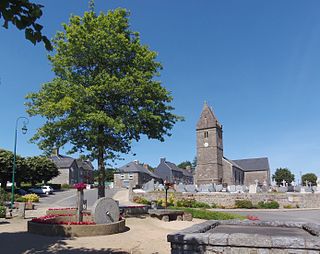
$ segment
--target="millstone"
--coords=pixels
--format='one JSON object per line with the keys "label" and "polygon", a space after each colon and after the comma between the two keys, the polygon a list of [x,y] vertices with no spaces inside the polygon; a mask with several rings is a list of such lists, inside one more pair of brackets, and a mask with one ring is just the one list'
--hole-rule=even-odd
{"label": "millstone", "polygon": [[94,203],[92,211],[94,222],[97,224],[107,224],[119,221],[120,211],[119,212],[119,207],[116,201],[111,198],[107,197],[106,197],[98,199],[95,203]]}

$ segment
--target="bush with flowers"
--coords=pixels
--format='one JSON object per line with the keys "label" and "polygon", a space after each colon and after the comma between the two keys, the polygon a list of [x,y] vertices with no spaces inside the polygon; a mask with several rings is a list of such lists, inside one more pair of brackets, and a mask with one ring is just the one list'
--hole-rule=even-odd
{"label": "bush with flowers", "polygon": [[39,196],[35,194],[27,194],[18,198],[17,199],[18,202],[39,202]]}
{"label": "bush with flowers", "polygon": [[75,188],[79,191],[81,191],[85,189],[86,188],[86,184],[82,182],[80,183],[74,184],[74,188]]}

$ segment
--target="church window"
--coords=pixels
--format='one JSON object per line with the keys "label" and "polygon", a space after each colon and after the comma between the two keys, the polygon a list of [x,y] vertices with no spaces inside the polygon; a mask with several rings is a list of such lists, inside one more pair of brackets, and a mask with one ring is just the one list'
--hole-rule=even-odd
{"label": "church window", "polygon": [[208,138],[208,132],[206,130],[204,133],[204,138]]}

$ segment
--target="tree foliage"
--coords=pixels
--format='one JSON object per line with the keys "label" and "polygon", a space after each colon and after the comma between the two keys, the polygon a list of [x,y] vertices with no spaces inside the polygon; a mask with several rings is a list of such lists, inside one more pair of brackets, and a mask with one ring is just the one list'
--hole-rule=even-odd
{"label": "tree foliage", "polygon": [[303,175],[302,176],[301,178],[302,184],[305,184],[306,180],[307,181],[313,186],[317,185],[317,176],[313,173],[307,173]]}
{"label": "tree foliage", "polygon": [[181,162],[181,163],[177,165],[177,167],[185,169],[188,167],[186,166],[190,166],[191,169],[192,167],[192,163],[189,161],[185,161]]}
{"label": "tree foliage", "polygon": [[26,159],[26,163],[28,170],[28,174],[23,181],[30,182],[34,185],[38,182],[45,182],[45,183],[49,181],[53,178],[59,175],[59,171],[57,167],[54,163],[54,162],[47,158],[42,156],[36,156],[32,157],[27,157]]}
{"label": "tree foliage", "polygon": [[283,184],[282,183],[283,179],[284,180],[288,183],[291,183],[295,178],[294,174],[292,174],[290,170],[286,168],[277,168],[275,172],[272,177],[272,179],[276,181],[277,185]]}
{"label": "tree foliage", "polygon": [[87,152],[92,159],[98,159],[99,176],[99,197],[104,196],[105,160],[118,158],[120,153],[128,153],[131,149],[132,140],[138,141],[142,135],[163,141],[165,135],[170,135],[170,131],[176,121],[181,119],[177,116],[171,113],[173,109],[170,105],[172,98],[169,92],[154,77],[159,75],[159,71],[162,67],[156,60],[157,53],[148,49],[146,45],[141,45],[139,33],[131,31],[129,27],[128,12],[123,9],[117,9],[106,14],[101,13],[97,16],[93,11],[85,13],[83,17],[72,16],[68,24],[63,24],[64,32],[58,32],[53,41],[55,53],[49,57],[56,76],[52,81],[44,84],[38,93],[32,93],[28,95],[27,111],[31,116],[38,115],[46,118],[46,122],[38,131],[32,140],[38,143],[39,147],[45,151],[68,143],[72,146],[70,152]]}
{"label": "tree foliage", "polygon": [[41,9],[43,6],[39,4],[32,3],[28,0],[0,0],[0,18],[4,19],[3,27],[7,29],[10,22],[20,30],[25,30],[25,35],[26,39],[30,41],[34,44],[43,41],[47,50],[52,50],[52,46],[50,42],[46,36],[44,36],[42,32],[43,26],[37,23],[37,21],[42,15],[42,11]]}
{"label": "tree foliage", "polygon": [[[59,172],[56,166],[52,161],[45,157],[39,156],[29,157],[25,158],[20,156],[16,156],[16,162],[15,183],[19,186],[21,182],[30,182],[34,185],[35,183],[42,182],[46,182],[50,180],[59,174]],[[0,149],[0,177],[1,187],[5,190],[7,181],[12,181],[13,159],[13,153],[6,150]]]}

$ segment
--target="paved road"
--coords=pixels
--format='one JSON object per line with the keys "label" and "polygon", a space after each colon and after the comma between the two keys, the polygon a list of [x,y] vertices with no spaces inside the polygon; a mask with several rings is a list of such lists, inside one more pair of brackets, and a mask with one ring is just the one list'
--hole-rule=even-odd
{"label": "paved road", "polygon": [[[54,194],[40,198],[39,207],[72,207],[76,206],[76,199],[77,191],[73,189],[69,190],[56,192],[54,192]],[[90,190],[84,190],[84,199],[88,201],[88,208],[92,207],[92,206],[97,199],[98,194],[97,193],[97,189],[92,189]],[[110,189],[106,189],[106,197],[113,197],[116,192],[116,190]]]}
{"label": "paved road", "polygon": [[316,210],[311,210],[287,211],[278,211],[280,210],[274,211],[273,210],[267,211],[251,211],[249,210],[245,212],[235,212],[233,211],[229,213],[234,213],[244,215],[246,216],[249,215],[257,216],[260,220],[275,221],[273,220],[286,221],[305,222],[309,222],[313,223],[315,222],[320,223],[320,209]]}

